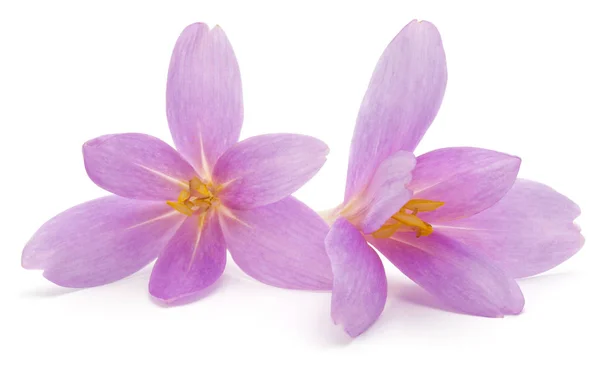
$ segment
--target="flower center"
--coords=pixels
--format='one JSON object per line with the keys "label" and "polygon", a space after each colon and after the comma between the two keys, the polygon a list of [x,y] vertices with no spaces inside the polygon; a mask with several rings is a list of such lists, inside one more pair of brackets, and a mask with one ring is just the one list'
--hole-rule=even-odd
{"label": "flower center", "polygon": [[185,215],[190,216],[196,213],[201,214],[206,212],[214,204],[218,204],[219,200],[215,195],[219,188],[214,188],[211,183],[205,183],[195,176],[193,179],[189,181],[189,188],[180,192],[177,201],[167,201],[167,204],[177,211]]}
{"label": "flower center", "polygon": [[444,202],[421,199],[411,199],[380,228],[371,235],[376,238],[388,238],[398,231],[401,232],[415,232],[417,237],[430,235],[433,231],[433,227],[428,223],[416,216],[420,212],[424,212],[433,211],[444,205]]}

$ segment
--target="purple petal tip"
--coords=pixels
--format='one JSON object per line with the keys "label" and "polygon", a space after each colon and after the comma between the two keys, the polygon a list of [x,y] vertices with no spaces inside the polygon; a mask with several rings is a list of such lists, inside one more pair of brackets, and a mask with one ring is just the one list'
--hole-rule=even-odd
{"label": "purple petal tip", "polygon": [[195,22],[197,23],[193,23],[184,28],[184,29],[182,32],[182,34],[188,32],[195,32],[201,30],[208,30],[209,28],[207,24],[200,22]]}
{"label": "purple petal tip", "polygon": [[25,249],[22,254],[21,259],[21,266],[25,269],[29,270],[38,269],[40,268],[39,264],[35,261],[35,257],[31,254]]}
{"label": "purple petal tip", "polygon": [[85,152],[86,148],[97,147],[101,145],[105,142],[116,135],[112,134],[107,134],[87,141],[84,143],[82,147],[84,152]]}

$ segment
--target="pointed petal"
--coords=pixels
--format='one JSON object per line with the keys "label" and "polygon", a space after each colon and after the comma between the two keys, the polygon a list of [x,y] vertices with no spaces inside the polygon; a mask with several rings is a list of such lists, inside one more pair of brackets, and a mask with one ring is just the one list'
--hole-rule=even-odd
{"label": "pointed petal", "polygon": [[45,278],[61,286],[82,288],[106,284],[123,278],[139,270],[154,260],[183,219],[181,214],[177,214],[164,203],[136,201],[114,196],[110,196],[87,202],[69,209],[46,222],[33,236],[25,246],[22,256],[22,267],[29,269],[43,269]]}
{"label": "pointed petal", "polygon": [[370,179],[376,168],[383,160],[399,150],[413,151],[435,117],[441,104],[447,82],[446,60],[440,35],[434,25],[425,21],[412,21],[400,31],[383,53],[375,69],[360,109],[352,141],[345,196],[347,201],[360,191]]}
{"label": "pointed petal", "polygon": [[360,232],[344,218],[339,218],[333,225],[325,241],[327,252],[330,258],[334,276],[331,309],[331,315],[335,324],[341,324],[349,335],[353,337],[360,335],[376,321],[382,312],[385,305],[387,294],[387,282],[384,268],[380,258],[377,254],[367,243]]}
{"label": "pointed petal", "polygon": [[408,277],[451,307],[459,311],[470,314],[489,317],[499,317],[509,314],[518,314],[523,310],[524,299],[519,287],[515,281],[500,269],[486,260],[473,254],[476,249],[469,248],[436,232],[430,235],[417,238],[409,234],[397,234],[390,239],[375,239],[371,241],[386,257]]}
{"label": "pointed petal", "polygon": [[417,157],[417,165],[413,172],[413,178],[409,186],[413,193],[414,198],[425,199],[444,202],[443,206],[434,211],[420,213],[419,217],[429,223],[442,222],[465,218],[483,211],[496,203],[510,190],[516,179],[520,166],[520,159],[517,157],[485,149],[463,147],[439,149]]}
{"label": "pointed petal", "polygon": [[226,248],[222,233],[215,213],[210,212],[203,218],[195,215],[187,218],[169,242],[155,264],[150,278],[149,289],[150,294],[166,303],[171,303],[183,298],[193,296],[212,284],[220,277],[224,270],[226,262]]}
{"label": "pointed petal", "polygon": [[358,195],[357,199],[350,202],[343,215],[352,222],[355,222],[359,230],[367,234],[377,230],[412,197],[411,191],[406,188],[411,179],[411,172],[415,166],[416,160],[412,153],[404,151],[399,151],[382,162],[377,169],[373,177],[365,191]]}
{"label": "pointed petal", "polygon": [[167,114],[170,130],[177,148],[204,177],[208,177],[209,170],[224,151],[237,142],[240,133],[243,117],[241,78],[237,61],[232,48],[223,30],[218,25],[210,31],[205,24],[197,23],[185,28],[177,41],[173,52],[169,69],[167,85]]}
{"label": "pointed petal", "polygon": [[460,241],[471,247],[479,248],[482,254],[487,255],[491,261],[515,278],[531,276],[548,270],[558,265],[577,253],[584,243],[584,239],[580,232],[580,228],[572,221],[581,214],[579,207],[569,199],[545,185],[531,181],[518,179],[505,197],[492,207],[472,217],[447,223],[442,226],[435,226],[435,230]]}
{"label": "pointed petal", "polygon": [[222,214],[220,218],[229,251],[237,265],[250,276],[264,283],[277,287],[308,290],[330,290],[332,286],[332,276],[330,263],[325,251],[324,241],[329,227],[315,212],[293,197],[288,197],[276,203],[250,210],[232,211],[230,215]]}
{"label": "pointed petal", "polygon": [[239,209],[249,209],[274,203],[290,195],[312,178],[324,164],[329,150],[326,144],[319,140],[309,136],[293,134],[271,134],[252,137],[238,143],[222,155],[214,169],[214,182],[218,185],[225,185],[219,196],[222,202],[230,208]]}
{"label": "pointed petal", "polygon": [[83,145],[83,153],[86,170],[91,180],[99,186],[108,191],[127,198],[146,200],[156,200],[163,201],[176,199],[182,189],[187,189],[188,181],[195,176],[194,169],[180,156],[178,152],[160,139],[144,134],[128,133],[123,134],[106,135],[90,140]]}

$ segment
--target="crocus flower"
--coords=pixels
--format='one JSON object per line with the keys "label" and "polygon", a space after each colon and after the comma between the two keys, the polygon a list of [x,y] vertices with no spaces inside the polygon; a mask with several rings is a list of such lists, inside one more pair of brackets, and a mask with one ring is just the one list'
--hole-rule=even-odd
{"label": "crocus flower", "polygon": [[74,207],[49,220],[34,235],[23,250],[22,265],[29,269],[43,269],[45,278],[59,285],[69,287],[92,287],[115,281],[136,272],[158,257],[149,280],[149,291],[154,297],[165,302],[192,298],[220,277],[226,264],[226,246],[239,267],[253,278],[271,285],[295,289],[331,289],[332,273],[323,242],[329,227],[316,213],[290,195],[312,177],[324,163],[329,150],[323,142],[308,136],[285,134],[261,135],[238,142],[243,116],[241,81],[237,61],[225,33],[218,26],[210,30],[206,25],[198,23],[185,28],[175,46],[169,69],[167,88],[167,118],[177,151],[159,139],[146,134],[119,134],[102,136],[84,143],[83,152],[87,174],[96,184],[117,196],[104,197]]}
{"label": "crocus flower", "polygon": [[576,204],[545,185],[516,178],[520,165],[520,158],[489,150],[474,148],[441,148],[415,158],[413,151],[435,117],[442,101],[447,79],[445,55],[439,33],[431,23],[412,21],[396,36],[384,52],[375,69],[359,112],[351,147],[344,203],[331,213],[332,227],[326,239],[327,252],[332,262],[334,277],[331,311],[334,322],[342,325],[349,335],[356,336],[365,331],[381,314],[387,297],[387,283],[383,265],[373,246],[408,277],[457,311],[480,316],[495,317],[521,313],[525,300],[515,279],[543,272],[563,262],[579,250],[584,243],[579,229],[573,222],[580,212]]}

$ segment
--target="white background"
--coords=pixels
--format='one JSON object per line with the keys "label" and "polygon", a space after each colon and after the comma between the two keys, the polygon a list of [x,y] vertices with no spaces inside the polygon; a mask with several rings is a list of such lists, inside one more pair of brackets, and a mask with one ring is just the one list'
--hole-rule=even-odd
{"label": "white background", "polygon": [[[0,12],[0,141],[1,162],[0,309],[0,373],[179,373],[248,372],[373,373],[467,372],[598,373],[599,301],[599,217],[598,158],[600,28],[594,1],[472,1],[392,1],[386,2],[266,1],[1,1]],[[584,213],[578,220],[588,241],[582,251],[569,261],[546,274],[519,282],[527,299],[521,316],[498,319],[477,318],[449,312],[388,264],[389,296],[383,316],[366,334],[352,341],[329,320],[329,294],[288,291],[264,286],[245,275],[230,261],[215,291],[196,303],[169,309],[155,305],[146,293],[150,268],[114,284],[87,290],[64,290],[46,281],[39,272],[22,270],[19,263],[23,245],[43,222],[69,207],[104,194],[85,175],[80,148],[84,141],[106,133],[145,132],[171,142],[165,116],[165,80],[172,47],[182,28],[196,20],[223,26],[239,58],[244,88],[245,120],[242,137],[271,132],[295,132],[313,135],[328,143],[332,153],[321,173],[296,194],[317,210],[331,207],[342,199],[349,144],[359,104],[378,56],[395,34],[414,17],[435,22],[442,35],[448,59],[449,80],[444,104],[416,154],[444,146],[480,146],[522,156],[521,176],[547,183],[579,203]]]}

